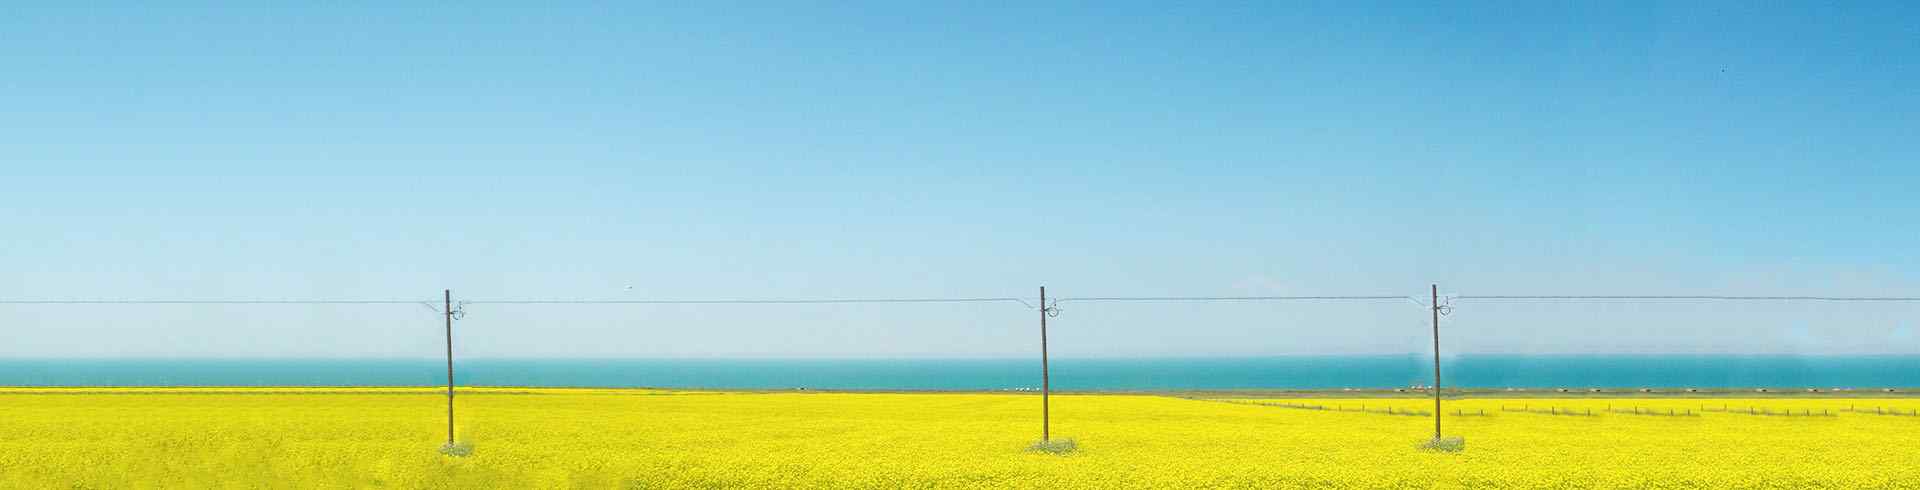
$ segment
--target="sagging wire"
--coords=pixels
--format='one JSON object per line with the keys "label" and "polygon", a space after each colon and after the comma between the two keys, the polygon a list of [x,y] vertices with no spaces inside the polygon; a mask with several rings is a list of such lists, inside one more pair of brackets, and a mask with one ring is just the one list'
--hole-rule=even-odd
{"label": "sagging wire", "polygon": [[1434,305],[1427,301],[1423,301],[1416,297],[1412,296],[1405,297],[1408,301],[1425,309],[1435,309],[1439,310],[1441,315],[1445,316],[1450,314],[1454,309],[1453,302],[1461,296],[1455,295],[1441,295],[1439,298],[1439,305]]}
{"label": "sagging wire", "polygon": [[1042,311],[1047,316],[1051,318],[1055,318],[1059,316],[1062,310],[1059,305],[1063,299],[1055,299],[1047,300],[1045,304],[1040,306],[1027,302],[1025,299],[1015,298],[1012,300],[1017,302],[1027,309],[1030,310]]}
{"label": "sagging wire", "polygon": [[1524,301],[1537,300],[1560,301],[1601,300],[1608,301],[1783,301],[1852,302],[1920,302],[1920,297],[1888,296],[1742,296],[1720,295],[1461,295],[1454,297],[1469,300],[1505,300]]}
{"label": "sagging wire", "polygon": [[[1044,308],[1049,317],[1057,317],[1061,311],[1060,304],[1068,302],[1236,302],[1263,301],[1370,301],[1404,299],[1412,299],[1406,296],[1386,295],[1366,295],[1362,296],[1106,296],[1070,297],[1051,300]],[[1029,309],[1037,309],[1031,304],[1021,301]]]}
{"label": "sagging wire", "polygon": [[1360,301],[1410,299],[1411,297],[1400,295],[1372,295],[1368,296],[1194,296],[1184,297],[1180,296],[1102,297],[1069,297],[1058,300],[1065,302],[1077,301],[1082,302],[1221,302],[1244,301],[1335,301],[1356,300]]}
{"label": "sagging wire", "polygon": [[117,299],[66,299],[62,300],[0,300],[0,304],[33,305],[89,305],[112,304],[147,305],[320,305],[343,304],[407,304],[420,302],[409,300],[170,300],[136,299],[123,300]]}
{"label": "sagging wire", "polygon": [[966,297],[962,298],[840,298],[818,299],[719,299],[659,300],[549,299],[506,299],[459,301],[455,311],[455,320],[464,316],[464,306],[468,304],[521,305],[806,305],[829,304],[908,304],[1016,302],[1032,310],[1032,305],[1019,298],[1009,297]]}
{"label": "sagging wire", "polygon": [[1238,302],[1249,301],[1368,301],[1412,299],[1402,295],[1366,295],[1362,296],[1105,296],[1050,299],[1043,305],[1018,297],[906,298],[778,299],[634,300],[554,299],[495,299],[466,301],[461,303],[480,304],[516,304],[529,305],[552,304],[585,304],[686,305],[739,304],[873,304],[896,303],[970,303],[1003,302],[1015,303],[1029,310],[1045,310],[1050,317],[1057,317],[1062,310],[1061,305],[1068,302]]}
{"label": "sagging wire", "polygon": [[[455,320],[463,320],[466,313],[465,306],[471,302],[462,300],[454,302],[451,317]],[[437,314],[446,315],[447,313],[438,306],[431,302],[422,301],[417,303]]]}
{"label": "sagging wire", "polygon": [[973,298],[850,298],[828,299],[749,299],[665,300],[587,300],[541,299],[517,300],[513,299],[464,301],[471,304],[620,304],[669,305],[734,304],[867,304],[894,303],[967,303],[990,302],[1018,302],[1031,308],[1031,306],[1018,298],[1004,297],[975,297]]}

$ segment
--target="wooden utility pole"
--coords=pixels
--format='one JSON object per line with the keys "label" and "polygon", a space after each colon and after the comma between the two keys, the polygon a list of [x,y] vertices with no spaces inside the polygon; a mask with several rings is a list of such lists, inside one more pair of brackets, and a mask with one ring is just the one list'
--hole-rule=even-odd
{"label": "wooden utility pole", "polygon": [[1439,329],[1439,319],[1441,312],[1441,305],[1438,301],[1437,290],[1437,284],[1433,284],[1431,289],[1432,294],[1431,299],[1434,354],[1434,377],[1433,392],[1435,407],[1434,411],[1435,439],[1441,439],[1441,400],[1440,395],[1441,383]]}
{"label": "wooden utility pole", "polygon": [[444,299],[443,314],[445,318],[446,332],[447,376],[447,445],[455,444],[454,433],[454,383],[453,350],[452,345],[453,339],[452,328],[454,313],[451,304],[451,296],[450,289],[444,291]]}
{"label": "wooden utility pole", "polygon": [[1043,442],[1050,441],[1050,409],[1049,405],[1050,385],[1050,380],[1047,341],[1047,319],[1049,307],[1046,301],[1045,289],[1043,285],[1040,289],[1040,320],[1041,332],[1043,388],[1042,398],[1043,402]]}

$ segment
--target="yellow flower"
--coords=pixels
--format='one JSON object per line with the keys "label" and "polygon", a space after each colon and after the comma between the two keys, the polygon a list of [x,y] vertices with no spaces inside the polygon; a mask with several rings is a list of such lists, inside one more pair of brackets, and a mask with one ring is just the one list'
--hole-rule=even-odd
{"label": "yellow flower", "polygon": [[910,394],[694,392],[648,390],[462,389],[457,399],[458,440],[472,447],[470,456],[444,456],[444,392],[426,388],[171,389],[7,389],[0,392],[0,488],[211,488],[234,487],[567,488],[1920,488],[1920,417],[1890,414],[1920,409],[1920,402],[1904,399],[1784,398],[1737,399],[1603,398],[1448,400],[1441,409],[1444,435],[1466,439],[1460,452],[1423,451],[1418,447],[1433,435],[1430,399],[1195,399],[1142,395],[1060,395],[1053,397],[1052,435],[1076,441],[1064,455],[1027,450],[1040,436],[1040,400],[1032,394]]}

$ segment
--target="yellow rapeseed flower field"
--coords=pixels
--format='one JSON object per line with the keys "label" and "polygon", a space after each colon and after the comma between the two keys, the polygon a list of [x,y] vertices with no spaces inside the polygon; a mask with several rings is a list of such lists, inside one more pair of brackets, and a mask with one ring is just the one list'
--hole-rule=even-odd
{"label": "yellow rapeseed flower field", "polygon": [[[1078,441],[1078,452],[1062,456],[1025,451],[1039,437],[1039,397],[1023,394],[726,393],[636,390],[464,389],[458,399],[460,439],[474,446],[470,457],[448,457],[436,451],[444,438],[443,397],[431,389],[182,389],[10,389],[0,393],[0,485],[9,488],[254,488],[377,487],[422,488],[1432,488],[1920,488],[1920,418],[1837,411],[1852,407],[1920,409],[1916,400],[1776,399],[1535,399],[1447,401],[1446,432],[1467,438],[1464,452],[1444,453],[1416,449],[1431,433],[1432,419],[1356,410],[1432,410],[1431,402],[1415,399],[1200,400],[1148,395],[1061,395],[1054,397],[1054,434]],[[1756,415],[1747,410],[1821,414],[1832,416]],[[1263,405],[1314,405],[1327,410]],[[1648,415],[1669,408],[1683,415]]]}

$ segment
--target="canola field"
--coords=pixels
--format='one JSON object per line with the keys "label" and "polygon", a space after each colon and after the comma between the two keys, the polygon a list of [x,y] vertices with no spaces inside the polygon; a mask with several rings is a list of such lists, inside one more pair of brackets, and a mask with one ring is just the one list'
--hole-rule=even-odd
{"label": "canola field", "polygon": [[1145,395],[1055,395],[1053,434],[1077,441],[1078,451],[1060,456],[1026,450],[1040,436],[1039,396],[1027,394],[724,393],[638,390],[462,389],[457,399],[458,437],[473,448],[465,458],[440,454],[445,429],[443,392],[429,389],[178,389],[0,389],[0,488],[37,488],[1289,488],[1920,488],[1920,417],[1871,413],[1920,409],[1920,401],[1905,399],[1473,399],[1448,401],[1442,411],[1447,434],[1466,438],[1466,450],[1451,454],[1416,449],[1432,432],[1432,419],[1403,412],[1432,411],[1431,401],[1415,399],[1198,399]]}

